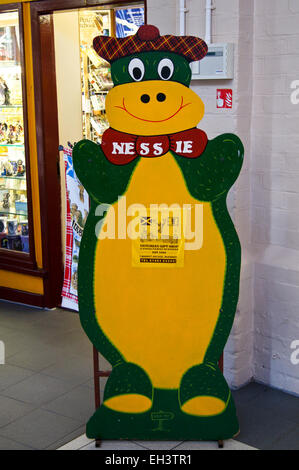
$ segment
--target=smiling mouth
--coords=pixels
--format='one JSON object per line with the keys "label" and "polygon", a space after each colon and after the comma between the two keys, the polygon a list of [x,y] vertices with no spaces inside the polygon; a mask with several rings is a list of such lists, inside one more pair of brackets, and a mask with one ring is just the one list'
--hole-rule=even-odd
{"label": "smiling mouth", "polygon": [[165,119],[159,120],[150,120],[139,117],[129,112],[125,105],[125,98],[123,98],[123,105],[121,106],[115,106],[113,107],[121,109],[123,110],[132,117],[139,120],[147,122],[158,123],[164,122],[169,120],[176,116],[181,110],[191,104],[192,103],[189,103],[183,104],[183,97],[181,97],[181,102],[180,106],[176,112],[170,116]]}

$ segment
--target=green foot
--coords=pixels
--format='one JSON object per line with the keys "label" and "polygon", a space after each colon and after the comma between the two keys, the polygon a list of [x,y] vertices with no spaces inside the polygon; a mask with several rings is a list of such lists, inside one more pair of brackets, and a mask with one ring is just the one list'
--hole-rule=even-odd
{"label": "green foot", "polygon": [[195,416],[211,416],[219,414],[225,410],[231,395],[227,384],[218,366],[210,363],[205,363],[193,367],[186,372],[181,381],[179,392],[179,401],[181,405],[182,411]]}
{"label": "green foot", "polygon": [[104,395],[104,403],[116,397],[130,394],[141,395],[151,400],[153,396],[153,389],[152,384],[148,376],[142,368],[132,363],[122,363],[114,367],[106,385]]}
{"label": "green foot", "polygon": [[[164,440],[222,440],[231,438],[239,431],[239,427],[234,404],[231,394],[225,380],[218,367],[210,364],[206,364],[193,367],[187,371],[182,380],[180,390],[153,389],[150,379],[140,367],[130,363],[122,363],[114,368],[106,386],[104,397],[104,403],[89,420],[86,433],[89,438],[97,439]],[[207,404],[211,407],[209,414],[197,413],[200,408],[197,403],[196,414],[192,402],[196,398],[209,398],[208,402],[201,403],[202,409],[207,410]],[[218,410],[217,406],[222,406]]]}
{"label": "green foot", "polygon": [[103,405],[101,406],[87,424],[87,436],[92,439],[111,440],[125,439],[136,440],[211,440],[217,441],[231,438],[238,433],[239,427],[233,400],[230,398],[224,412],[218,415],[209,417],[198,417],[182,412],[178,400],[178,390],[166,390],[154,389],[154,400],[152,408],[144,413],[120,413],[112,410]]}

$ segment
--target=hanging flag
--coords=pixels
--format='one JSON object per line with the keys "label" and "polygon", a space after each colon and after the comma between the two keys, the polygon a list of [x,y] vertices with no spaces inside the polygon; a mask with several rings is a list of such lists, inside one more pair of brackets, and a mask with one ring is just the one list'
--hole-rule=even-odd
{"label": "hanging flag", "polygon": [[118,38],[122,38],[130,36],[136,34],[140,26],[144,24],[144,8],[136,8],[122,9],[116,10],[116,16],[115,14],[116,24],[116,35]]}

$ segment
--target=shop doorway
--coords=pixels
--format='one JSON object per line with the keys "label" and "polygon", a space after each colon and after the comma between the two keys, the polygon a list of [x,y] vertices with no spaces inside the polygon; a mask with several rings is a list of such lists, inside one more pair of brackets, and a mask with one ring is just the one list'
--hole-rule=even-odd
{"label": "shop doorway", "polygon": [[[37,148],[41,171],[40,178],[43,236],[45,260],[49,274],[47,280],[48,304],[54,307],[61,305],[66,245],[66,220],[67,216],[65,166],[62,153],[58,151],[60,146],[66,147],[84,138],[100,143],[102,134],[108,125],[104,109],[105,97],[112,85],[109,66],[99,59],[92,49],[92,37],[100,34],[109,35],[134,34],[134,28],[130,33],[124,12],[130,9],[142,9],[144,13],[143,22],[146,22],[146,1],[130,1],[68,0],[60,1],[35,1],[31,5],[32,30],[37,132]],[[64,306],[76,309],[76,300],[72,301],[72,293],[76,291],[76,265],[71,267],[69,279],[70,291],[70,302]],[[86,215],[85,210],[79,210],[74,203],[73,208],[81,222]]]}

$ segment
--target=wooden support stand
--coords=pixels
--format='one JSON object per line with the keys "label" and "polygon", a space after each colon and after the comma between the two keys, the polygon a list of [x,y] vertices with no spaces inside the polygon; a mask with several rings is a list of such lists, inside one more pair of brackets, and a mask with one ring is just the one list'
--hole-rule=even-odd
{"label": "wooden support stand", "polygon": [[[100,390],[100,378],[103,377],[109,377],[111,373],[111,371],[104,371],[100,370],[99,359],[99,354],[96,348],[94,346],[93,348],[93,352],[94,372],[94,382],[95,402],[95,406],[96,410],[100,407],[101,403]],[[95,447],[98,448],[101,446],[101,441],[100,439],[96,439],[95,443]]]}

